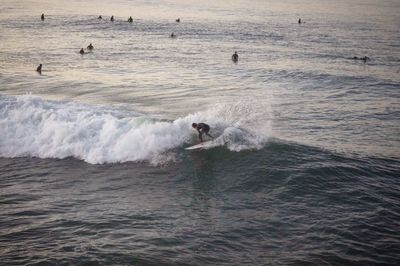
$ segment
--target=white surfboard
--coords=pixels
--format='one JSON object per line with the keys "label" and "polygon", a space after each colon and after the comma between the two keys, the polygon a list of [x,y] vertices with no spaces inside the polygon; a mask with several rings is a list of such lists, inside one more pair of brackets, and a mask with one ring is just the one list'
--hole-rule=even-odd
{"label": "white surfboard", "polygon": [[191,150],[202,149],[214,147],[223,145],[224,143],[219,140],[219,138],[217,139],[211,140],[200,143],[189,147],[185,148],[187,150]]}
{"label": "white surfboard", "polygon": [[202,149],[208,147],[208,145],[212,143],[214,141],[210,140],[208,141],[207,141],[191,146],[184,149],[187,150],[193,150]]}

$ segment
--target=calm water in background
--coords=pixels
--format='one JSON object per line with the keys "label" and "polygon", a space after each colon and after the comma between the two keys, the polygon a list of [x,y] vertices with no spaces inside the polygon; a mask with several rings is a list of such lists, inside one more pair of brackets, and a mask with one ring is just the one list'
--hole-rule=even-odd
{"label": "calm water in background", "polygon": [[[136,265],[267,265],[288,264],[299,265],[398,264],[400,259],[399,209],[400,131],[400,74],[400,4],[396,1],[306,1],[112,1],[2,1],[0,5],[0,256],[4,264],[78,264],[82,263]],[[183,149],[197,141],[190,123],[202,120],[211,125],[213,134],[226,144],[207,150],[189,152]],[[94,44],[94,51],[80,56],[79,49]],[[238,64],[233,64],[229,57],[237,50],[240,57]],[[366,56],[372,59],[366,63],[348,58]],[[39,63],[43,64],[42,76],[34,72]],[[40,13],[45,13],[46,20],[40,21]],[[131,24],[126,22],[130,15],[135,21]],[[174,39],[168,37],[173,31],[178,37]],[[303,24],[296,23],[301,16]]]}

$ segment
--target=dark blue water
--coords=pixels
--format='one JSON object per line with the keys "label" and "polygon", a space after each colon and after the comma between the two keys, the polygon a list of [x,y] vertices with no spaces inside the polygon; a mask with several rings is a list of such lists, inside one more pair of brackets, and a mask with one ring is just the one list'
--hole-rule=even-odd
{"label": "dark blue water", "polygon": [[273,140],[259,151],[230,152],[223,148],[182,154],[182,162],[168,166],[155,168],[139,163],[92,165],[72,158],[60,160],[27,158],[1,159],[1,227],[0,246],[2,261],[5,265],[48,264],[161,265],[372,265],[380,264],[395,265],[399,262],[399,223],[400,209],[398,204],[400,183],[398,177],[400,163],[397,159],[353,158],[305,146]]}

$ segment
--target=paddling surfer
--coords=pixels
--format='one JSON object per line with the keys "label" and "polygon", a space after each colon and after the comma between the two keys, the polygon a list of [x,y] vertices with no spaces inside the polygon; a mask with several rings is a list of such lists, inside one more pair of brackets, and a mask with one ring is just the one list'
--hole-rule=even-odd
{"label": "paddling surfer", "polygon": [[212,138],[214,138],[208,133],[210,129],[210,126],[204,123],[192,123],[192,127],[196,129],[199,133],[199,138],[200,142],[204,142],[203,141],[202,135],[204,134]]}
{"label": "paddling surfer", "polygon": [[370,58],[366,56],[362,57],[359,57],[355,56],[350,59],[358,60],[362,60],[364,63],[368,62],[366,61],[371,59]]}

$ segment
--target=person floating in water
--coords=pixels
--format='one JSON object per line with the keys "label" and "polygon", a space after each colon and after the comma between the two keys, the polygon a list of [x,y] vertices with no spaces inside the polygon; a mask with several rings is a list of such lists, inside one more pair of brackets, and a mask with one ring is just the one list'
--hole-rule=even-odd
{"label": "person floating in water", "polygon": [[103,16],[99,15],[98,19],[102,19],[102,17]]}
{"label": "person floating in water", "polygon": [[132,23],[133,22],[133,18],[130,16],[128,20],[129,23]]}
{"label": "person floating in water", "polygon": [[83,48],[82,47],[79,53],[82,55],[85,53]]}
{"label": "person floating in water", "polygon": [[110,19],[111,22],[115,21],[114,20],[114,16],[112,15]]}
{"label": "person floating in water", "polygon": [[177,21],[176,22],[180,23],[178,22],[180,22],[180,18],[179,18],[175,20]]}
{"label": "person floating in water", "polygon": [[170,36],[172,38],[176,38],[177,36],[172,32]]}
{"label": "person floating in water", "polygon": [[40,75],[42,71],[42,64],[40,64],[37,68],[36,70]]}
{"label": "person floating in water", "polygon": [[45,18],[44,15],[44,13],[42,13],[41,18],[42,22]]}
{"label": "person floating in water", "polygon": [[94,48],[91,42],[88,47],[87,45],[87,49],[89,50],[93,50]]}
{"label": "person floating in water", "polygon": [[364,61],[365,64],[369,59],[370,61],[370,58],[366,56],[362,57],[353,56],[355,57],[351,58],[352,59],[356,60],[360,60]]}
{"label": "person floating in water", "polygon": [[203,141],[202,135],[204,134],[212,138],[214,138],[208,133],[210,129],[210,126],[204,123],[192,123],[192,127],[198,131],[199,133],[199,138],[200,142],[204,142]]}
{"label": "person floating in water", "polygon": [[232,61],[234,62],[238,62],[239,57],[237,53],[237,52],[236,50],[232,56]]}
{"label": "person floating in water", "polygon": [[303,23],[301,22],[301,18],[299,18],[298,23],[299,24]]}

